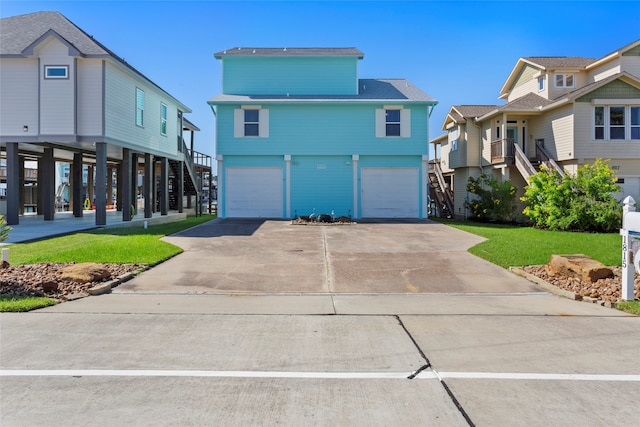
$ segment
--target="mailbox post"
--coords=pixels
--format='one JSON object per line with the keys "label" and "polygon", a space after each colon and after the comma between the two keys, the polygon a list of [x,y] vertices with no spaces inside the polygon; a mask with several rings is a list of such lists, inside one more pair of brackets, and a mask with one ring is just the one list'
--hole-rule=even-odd
{"label": "mailbox post", "polygon": [[621,300],[634,300],[634,269],[640,273],[640,212],[635,212],[635,201],[631,196],[627,196],[623,201],[623,223],[620,232],[622,239],[622,285]]}

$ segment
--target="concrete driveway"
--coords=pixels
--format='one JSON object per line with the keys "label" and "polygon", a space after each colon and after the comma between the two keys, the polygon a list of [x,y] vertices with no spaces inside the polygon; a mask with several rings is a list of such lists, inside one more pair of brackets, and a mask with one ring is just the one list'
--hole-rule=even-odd
{"label": "concrete driveway", "polygon": [[166,238],[167,241],[183,248],[185,252],[118,287],[113,292],[224,293],[255,294],[271,293],[400,294],[443,293],[518,293],[539,291],[533,284],[466,252],[468,248],[485,240],[480,237],[429,221],[388,221],[326,226],[294,225],[287,221],[239,220],[219,219]]}
{"label": "concrete driveway", "polygon": [[466,253],[466,248],[482,240],[478,237],[430,222],[367,223],[348,226],[293,226],[285,222],[216,220],[167,239],[185,248],[184,253],[104,295],[77,300],[28,313],[0,313],[0,426],[118,426],[122,425],[329,426],[640,426],[637,403],[640,392],[640,318],[626,313],[541,292],[526,281]]}

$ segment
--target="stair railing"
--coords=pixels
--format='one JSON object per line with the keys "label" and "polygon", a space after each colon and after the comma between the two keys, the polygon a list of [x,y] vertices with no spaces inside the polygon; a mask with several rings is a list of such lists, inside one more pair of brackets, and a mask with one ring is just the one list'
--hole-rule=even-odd
{"label": "stair railing", "polygon": [[453,195],[451,189],[447,187],[444,178],[441,167],[439,162],[435,161],[429,163],[433,165],[432,171],[436,178],[440,191],[444,197],[444,201],[447,208],[450,214],[453,214],[454,209],[453,204]]}
{"label": "stair railing", "polygon": [[513,144],[515,156],[515,165],[518,170],[528,184],[531,176],[536,173],[536,170],[531,163],[527,157],[524,153],[521,147],[516,143]]}
{"label": "stair railing", "polygon": [[555,169],[562,177],[566,176],[563,170],[555,161],[540,143],[536,141],[536,158],[544,164],[550,169]]}

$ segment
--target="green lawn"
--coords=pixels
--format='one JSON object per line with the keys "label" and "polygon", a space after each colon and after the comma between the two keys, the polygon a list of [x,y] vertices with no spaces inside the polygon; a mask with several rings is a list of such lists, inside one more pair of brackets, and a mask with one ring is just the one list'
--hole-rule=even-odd
{"label": "green lawn", "polygon": [[503,267],[547,264],[552,254],[584,254],[609,266],[621,265],[621,238],[619,234],[565,232],[542,230],[533,228],[466,221],[444,220],[437,219],[442,223],[489,239],[471,248],[469,252],[481,258]]}
{"label": "green lawn", "polygon": [[0,295],[0,312],[25,312],[57,304],[54,299],[43,297],[20,297],[8,295]]}
{"label": "green lawn", "polygon": [[[204,215],[200,217],[189,217],[182,221],[152,226],[146,229],[139,227],[116,228],[90,231],[28,243],[19,243],[10,245],[10,264],[17,265],[39,263],[86,262],[109,263],[131,263],[155,265],[182,252],[181,248],[160,240],[163,237],[216,218],[214,215]],[[18,297],[7,295],[0,295],[0,312],[19,312],[33,310],[55,304],[55,300],[44,297]]]}
{"label": "green lawn", "polygon": [[113,228],[83,232],[29,243],[17,244],[10,245],[10,263],[16,265],[49,262],[55,263],[70,262],[123,263],[134,263],[155,265],[182,252],[181,248],[160,240],[163,237],[216,218],[212,215],[204,215],[200,217],[189,217],[185,220],[171,223],[150,226],[146,229],[139,227]]}

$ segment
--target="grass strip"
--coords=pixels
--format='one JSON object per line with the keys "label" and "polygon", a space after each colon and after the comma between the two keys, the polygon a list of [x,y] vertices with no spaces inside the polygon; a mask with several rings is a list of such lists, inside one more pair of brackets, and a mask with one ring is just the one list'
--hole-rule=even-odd
{"label": "grass strip", "polygon": [[540,265],[548,263],[552,254],[584,254],[609,266],[619,266],[621,262],[621,238],[619,234],[613,233],[587,233],[552,231],[520,226],[464,221],[437,219],[440,223],[487,238],[487,240],[470,248],[469,252],[481,258],[505,268],[512,266]]}
{"label": "grass strip", "polygon": [[621,301],[617,303],[616,304],[616,308],[623,311],[640,316],[640,301],[636,300],[632,301]]}
{"label": "grass strip", "polygon": [[0,295],[0,312],[25,312],[49,306],[57,304],[55,300],[47,297],[24,297],[8,295]]}
{"label": "grass strip", "polygon": [[19,243],[10,245],[10,264],[15,265],[42,263],[85,262],[108,263],[134,263],[155,265],[182,252],[181,248],[161,240],[161,238],[217,218],[213,215],[204,215],[199,217],[188,217],[184,220],[175,222],[150,226],[146,229],[139,227],[112,228],[80,232],[69,235],[28,243]]}

